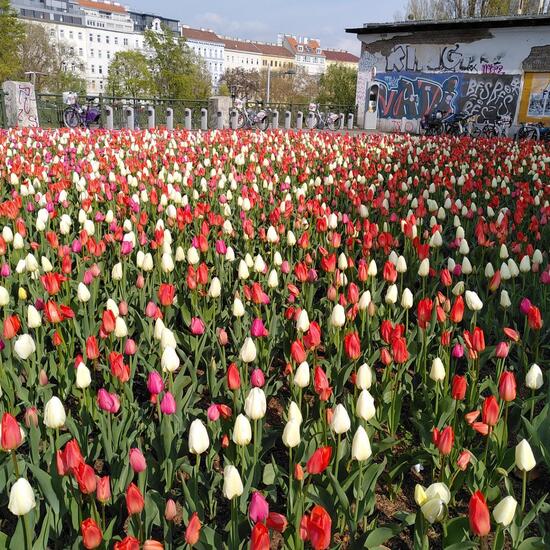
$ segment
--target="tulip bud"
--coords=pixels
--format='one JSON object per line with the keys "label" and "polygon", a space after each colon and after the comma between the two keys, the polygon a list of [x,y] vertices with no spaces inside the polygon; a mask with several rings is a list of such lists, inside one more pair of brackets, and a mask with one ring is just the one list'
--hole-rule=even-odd
{"label": "tulip bud", "polygon": [[367,390],[371,387],[373,379],[373,372],[368,364],[364,363],[359,368],[356,374],[355,380],[355,384],[359,389],[363,390]]}
{"label": "tulip bud", "polygon": [[255,420],[261,419],[265,416],[267,408],[266,403],[266,399],[264,391],[260,387],[255,387],[251,389],[246,398],[244,408],[246,414],[250,419]]}
{"label": "tulip bud", "polygon": [[21,334],[17,339],[14,345],[13,350],[16,356],[21,360],[25,360],[29,358],[36,350],[36,346],[34,341],[32,337],[28,334]]}
{"label": "tulip bud", "polygon": [[90,291],[89,291],[87,286],[83,283],[81,282],[78,286],[77,293],[77,297],[80,302],[85,303],[89,301],[91,297]]}
{"label": "tulip bud", "polygon": [[235,466],[229,465],[224,468],[224,475],[223,494],[228,500],[232,500],[233,498],[241,496],[243,492],[243,486],[241,478],[238,471]]}
{"label": "tulip bud", "polygon": [[360,418],[367,421],[374,417],[376,414],[374,399],[368,390],[364,389],[366,390],[362,390],[357,400],[356,407],[356,415]]}
{"label": "tulip bud", "polygon": [[189,434],[189,439],[188,444],[189,446],[189,450],[192,454],[199,455],[206,451],[210,445],[208,433],[205,426],[199,419],[195,419],[191,424]]}
{"label": "tulip bud", "polygon": [[336,304],[333,309],[331,314],[330,323],[332,327],[339,328],[345,325],[345,311],[342,305]]}
{"label": "tulip bud", "polygon": [[292,448],[296,446],[300,443],[300,423],[296,420],[289,420],[285,426],[282,436],[282,440],[284,445],[289,448]]}
{"label": "tulip bud", "polygon": [[500,501],[495,507],[493,511],[493,516],[496,522],[506,528],[513,520],[516,510],[517,506],[517,502],[513,497],[509,495]]}
{"label": "tulip bud", "polygon": [[180,364],[180,360],[174,348],[167,346],[164,350],[161,359],[161,365],[164,372],[175,372],[178,368]]}
{"label": "tulip bud", "polygon": [[80,362],[76,370],[76,386],[81,389],[84,389],[90,386],[91,382],[91,374],[89,369],[84,363]]}
{"label": "tulip bud", "polygon": [[232,439],[235,444],[243,446],[249,444],[252,438],[252,432],[250,423],[247,417],[243,414],[239,414],[236,418],[233,431],[233,435]]}
{"label": "tulip bud", "polygon": [[11,489],[10,492],[8,508],[14,515],[20,516],[25,515],[35,508],[36,504],[34,493],[32,488],[28,481],[24,478],[19,478],[14,484]]}
{"label": "tulip bud", "polygon": [[385,296],[385,303],[390,305],[394,305],[397,301],[398,295],[398,290],[396,284],[392,284],[388,286]]}
{"label": "tulip bud", "polygon": [[370,442],[369,438],[367,433],[361,425],[357,429],[352,442],[352,459],[359,461],[363,461],[368,460],[372,454]]}
{"label": "tulip bud", "polygon": [[245,363],[249,363],[253,362],[256,358],[257,352],[255,344],[251,337],[246,337],[246,338],[240,351],[240,359]]}
{"label": "tulip bud", "polygon": [[44,424],[49,428],[57,429],[63,427],[65,423],[66,419],[66,415],[65,410],[62,403],[58,397],[54,396],[46,403],[44,411]]}
{"label": "tulip bud", "polygon": [[421,277],[427,277],[429,273],[430,266],[428,258],[424,258],[421,262],[418,271],[418,275]]}
{"label": "tulip bud", "polygon": [[543,376],[542,371],[538,365],[535,362],[530,368],[526,375],[525,381],[526,387],[532,390],[537,390],[541,388],[543,384]]}
{"label": "tulip bud", "polygon": [[515,448],[515,463],[517,468],[522,471],[527,472],[531,471],[536,465],[536,461],[531,448],[527,440],[523,439]]}
{"label": "tulip bud", "polygon": [[403,291],[401,300],[401,304],[402,308],[406,310],[412,308],[414,303],[414,298],[412,292],[407,288],[406,287]]}
{"label": "tulip bud", "polygon": [[310,371],[308,363],[304,360],[298,367],[295,372],[294,377],[294,384],[300,388],[304,388],[308,386],[310,381]]}
{"label": "tulip bud", "polygon": [[435,382],[439,382],[444,380],[446,375],[445,368],[440,358],[437,357],[433,360],[429,376]]}
{"label": "tulip bud", "polygon": [[351,426],[351,422],[348,414],[345,408],[342,404],[338,404],[335,408],[331,423],[331,427],[334,432],[339,435],[344,433],[348,431]]}
{"label": "tulip bud", "polygon": [[167,521],[172,521],[176,518],[177,514],[177,510],[175,501],[171,498],[166,501],[164,516]]}
{"label": "tulip bud", "polygon": [[140,449],[136,448],[131,448],[129,454],[129,459],[130,465],[132,469],[135,473],[140,473],[146,470],[147,467],[145,458],[143,454]]}

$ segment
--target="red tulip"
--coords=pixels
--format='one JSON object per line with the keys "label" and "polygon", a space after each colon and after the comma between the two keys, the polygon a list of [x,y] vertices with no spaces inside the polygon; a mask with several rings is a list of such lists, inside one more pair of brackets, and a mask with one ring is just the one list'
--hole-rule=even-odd
{"label": "red tulip", "polygon": [[136,473],[140,473],[146,470],[147,466],[145,458],[143,454],[139,448],[131,448],[129,452],[129,460],[132,470]]}
{"label": "red tulip", "polygon": [[359,358],[361,354],[361,345],[358,333],[355,331],[345,335],[344,340],[344,349],[347,355],[351,360],[355,360]]}
{"label": "red tulip", "polygon": [[270,550],[270,545],[269,532],[267,527],[262,523],[256,523],[252,530],[250,545],[250,550]]}
{"label": "red tulip", "polygon": [[485,348],[484,331],[480,328],[475,326],[472,336],[472,345],[476,352],[482,352]]}
{"label": "red tulip", "polygon": [[516,397],[516,381],[513,372],[507,371],[503,371],[500,377],[499,384],[499,394],[502,400],[508,402],[513,401]]}
{"label": "red tulip", "polygon": [[270,529],[283,533],[286,529],[288,525],[287,518],[283,515],[279,513],[275,512],[269,512],[266,522],[266,526]]}
{"label": "red tulip", "polygon": [[440,432],[437,437],[436,445],[441,454],[445,455],[449,455],[452,449],[454,441],[454,434],[453,430],[451,426],[448,426]]}
{"label": "red tulip", "polygon": [[0,445],[4,451],[10,451],[16,449],[22,443],[21,429],[16,419],[10,413],[4,413],[2,417],[1,426],[1,438]]}
{"label": "red tulip", "polygon": [[505,358],[508,356],[510,345],[506,342],[502,342],[497,343],[495,350],[495,356],[498,358]]}
{"label": "red tulip", "polygon": [[113,550],[140,550],[140,545],[139,541],[135,538],[131,536],[127,536],[126,538],[121,541],[114,544]]}
{"label": "red tulip", "polygon": [[109,476],[103,476],[101,477],[97,476],[96,496],[97,500],[103,504],[107,503],[111,499],[110,478]]}
{"label": "red tulip", "polygon": [[319,324],[314,321],[310,323],[309,329],[303,336],[303,342],[306,348],[310,350],[314,349],[320,345],[321,339],[321,330]]}
{"label": "red tulip", "polygon": [[328,466],[330,462],[332,454],[332,446],[326,446],[317,449],[312,455],[308,461],[307,460],[306,468],[309,474],[319,474],[323,472]]}
{"label": "red tulip", "polygon": [[311,513],[307,516],[307,520],[305,523],[306,536],[314,550],[324,550],[329,547],[331,539],[331,517],[323,507],[319,505],[317,505],[312,508]]}
{"label": "red tulip", "polygon": [[489,426],[495,426],[498,421],[499,411],[499,406],[497,401],[494,396],[488,396],[484,401],[482,408],[482,421]]}
{"label": "red tulip", "polygon": [[454,375],[452,382],[452,389],[451,394],[452,398],[458,401],[462,401],[465,397],[466,392],[467,388],[467,382],[465,377],[460,375]]}
{"label": "red tulip", "polygon": [[440,278],[441,282],[443,286],[448,287],[452,285],[452,277],[448,269],[444,269],[441,271]]}
{"label": "red tulip", "polygon": [[200,537],[201,523],[197,512],[194,512],[192,515],[188,525],[185,532],[185,542],[191,546],[195,545],[198,541]]}
{"label": "red tulip", "polygon": [[114,313],[110,310],[104,310],[102,317],[102,323],[101,327],[104,333],[109,334],[115,330],[116,320]]}
{"label": "red tulip", "polygon": [[231,363],[227,371],[227,380],[228,388],[233,391],[239,389],[241,384],[240,375],[239,371],[235,363]]}
{"label": "red tulip", "polygon": [[307,356],[303,345],[300,340],[295,340],[291,345],[291,354],[292,358],[296,364],[300,364],[306,360]]}
{"label": "red tulip", "polygon": [[486,536],[491,531],[489,511],[484,496],[480,491],[476,491],[472,496],[469,503],[469,522],[471,531],[476,535],[482,537]]}
{"label": "red tulip", "polygon": [[393,337],[391,345],[392,349],[392,353],[394,361],[399,364],[405,363],[409,358],[409,353],[407,347],[407,342],[405,338],[401,336],[397,337]]}
{"label": "red tulip", "polygon": [[73,470],[73,471],[81,492],[84,494],[90,494],[95,493],[97,485],[96,475],[94,469],[90,466],[83,462]]}
{"label": "red tulip", "polygon": [[160,286],[158,293],[158,297],[161,304],[166,307],[172,305],[175,295],[175,286],[171,284],[162,283]]}
{"label": "red tulip", "polygon": [[64,282],[68,279],[66,277],[60,274],[56,273],[47,273],[41,276],[41,281],[47,293],[51,296],[56,295],[61,290],[60,283]]}
{"label": "red tulip", "polygon": [[4,339],[11,339],[15,337],[18,333],[20,329],[21,325],[19,319],[17,315],[7,316],[4,321],[3,326],[3,335]]}
{"label": "red tulip", "polygon": [[528,323],[529,327],[534,330],[539,330],[542,328],[543,324],[540,311],[538,307],[532,305],[529,309],[527,313]]}
{"label": "red tulip", "polygon": [[317,366],[314,372],[314,388],[319,397],[320,401],[327,401],[332,393],[332,389],[329,384],[328,380],[325,373],[321,367]]}
{"label": "red tulip", "polygon": [[126,502],[127,510],[129,515],[140,514],[143,509],[144,505],[144,499],[140,490],[134,483],[130,483],[127,489],[126,494]]}
{"label": "red tulip", "polygon": [[99,357],[99,349],[97,340],[95,336],[89,336],[86,340],[86,355],[87,359],[95,359]]}
{"label": "red tulip", "polygon": [[380,352],[380,359],[382,363],[386,366],[390,365],[391,364],[393,360],[392,356],[387,348],[382,348]]}
{"label": "red tulip", "polygon": [[397,271],[394,265],[394,264],[389,261],[386,261],[383,268],[383,276],[384,280],[392,284],[396,282],[397,278]]}
{"label": "red tulip", "polygon": [[89,550],[97,548],[102,542],[103,538],[103,534],[100,528],[92,518],[89,518],[81,522],[81,531],[83,540],[83,544],[85,548]]}
{"label": "red tulip", "polygon": [[465,308],[463,299],[460,295],[456,298],[449,315],[451,322],[457,324],[461,322],[463,318]]}
{"label": "red tulip", "polygon": [[422,330],[426,329],[431,320],[433,305],[432,300],[428,298],[424,298],[420,300],[417,306],[417,315],[418,325]]}
{"label": "red tulip", "polygon": [[464,471],[467,467],[470,462],[472,455],[468,450],[463,450],[460,454],[457,460],[457,465],[460,470]]}
{"label": "red tulip", "polygon": [[66,467],[66,471],[72,472],[78,468],[84,462],[79,445],[76,439],[71,439],[65,446],[63,453],[63,461]]}

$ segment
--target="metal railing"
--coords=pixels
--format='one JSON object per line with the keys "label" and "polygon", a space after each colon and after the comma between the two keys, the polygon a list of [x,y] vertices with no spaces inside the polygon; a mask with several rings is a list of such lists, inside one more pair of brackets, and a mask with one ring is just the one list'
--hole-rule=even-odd
{"label": "metal railing", "polygon": [[[167,109],[173,109],[173,128],[184,128],[185,114],[188,108],[191,112],[191,128],[196,129],[201,127],[201,109],[208,109],[209,100],[196,100],[174,99],[119,97],[101,95],[93,97],[101,114],[100,125],[105,128],[106,122],[107,106],[112,109],[114,128],[125,128],[127,123],[127,108],[132,106],[134,117],[134,128],[144,129],[148,127],[149,108],[154,110],[156,127],[167,126]],[[63,127],[63,113],[67,106],[63,101],[63,94],[41,93],[36,93],[37,108],[40,126],[54,128]],[[291,112],[292,128],[296,125],[298,113],[302,113],[305,121],[309,107],[309,103],[288,103],[272,102],[265,106],[274,111],[279,111],[279,126],[283,127],[286,112]],[[318,109],[323,112],[329,111],[346,115],[351,114],[355,115],[356,106],[320,104]],[[7,124],[4,100],[4,93],[0,88],[0,128],[6,128]],[[212,127],[212,122],[215,118],[215,113],[209,113],[209,126]],[[79,96],[80,105],[86,103],[86,96]]]}

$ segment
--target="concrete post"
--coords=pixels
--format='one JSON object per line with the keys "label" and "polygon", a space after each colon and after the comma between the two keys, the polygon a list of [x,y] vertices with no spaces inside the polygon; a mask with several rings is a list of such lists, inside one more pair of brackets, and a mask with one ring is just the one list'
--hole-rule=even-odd
{"label": "concrete post", "polygon": [[275,109],[272,113],[272,121],[271,126],[274,130],[278,129],[279,125],[279,112],[276,110]]}
{"label": "concrete post", "polygon": [[155,126],[155,110],[154,106],[150,105],[147,108],[148,120],[147,125],[148,123],[148,129],[153,129]]}
{"label": "concrete post", "polygon": [[132,130],[135,128],[134,121],[134,108],[130,106],[125,107],[126,124],[126,128]]}
{"label": "concrete post", "polygon": [[207,130],[208,128],[208,111],[206,108],[202,108],[201,111],[201,130]]}
{"label": "concrete post", "polygon": [[223,129],[223,115],[222,111],[218,110],[216,116],[216,128],[220,130]]}
{"label": "concrete post", "polygon": [[105,105],[105,125],[107,130],[112,130],[114,127],[114,121],[113,108],[109,105]]}
{"label": "concrete post", "polygon": [[291,127],[291,113],[290,111],[286,111],[285,113],[285,117],[284,126],[285,130],[289,130]]}
{"label": "concrete post", "polygon": [[302,130],[303,126],[303,113],[302,111],[298,111],[297,115],[296,124],[296,129],[298,130]]}
{"label": "concrete post", "polygon": [[169,107],[166,110],[166,124],[167,130],[172,131],[174,128],[174,119],[173,108]]}
{"label": "concrete post", "polygon": [[184,126],[186,130],[191,130],[192,128],[192,111],[189,107],[184,110]]}
{"label": "concrete post", "polygon": [[339,113],[339,129],[342,130],[344,129],[345,125],[345,117],[344,113]]}
{"label": "concrete post", "polygon": [[347,129],[349,130],[353,130],[354,122],[354,115],[351,113],[349,113],[347,117]]}
{"label": "concrete post", "polygon": [[238,126],[238,114],[236,109],[232,109],[230,112],[230,128],[234,130],[236,130]]}

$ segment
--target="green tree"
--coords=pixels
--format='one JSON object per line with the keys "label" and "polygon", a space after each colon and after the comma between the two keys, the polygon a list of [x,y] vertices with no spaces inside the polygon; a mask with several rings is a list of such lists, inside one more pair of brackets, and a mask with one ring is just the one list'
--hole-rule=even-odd
{"label": "green tree", "polygon": [[147,58],[141,52],[130,50],[124,51],[116,52],[109,66],[109,70],[107,86],[106,92],[114,96],[148,97],[156,93],[155,84],[152,76]]}
{"label": "green tree", "polygon": [[260,99],[261,83],[260,73],[256,69],[248,70],[238,67],[240,68],[227,69],[224,74],[221,81],[229,90],[231,94],[235,94],[238,98],[252,100]]}
{"label": "green tree", "polygon": [[187,46],[183,37],[175,36],[168,27],[162,26],[161,32],[150,30],[145,31],[145,39],[146,45],[150,52],[149,65],[157,90],[158,95],[165,98],[204,99],[208,97],[211,91],[211,79],[204,66]]}
{"label": "green tree", "polygon": [[357,76],[357,70],[341,64],[335,64],[328,67],[326,73],[320,78],[319,89],[318,102],[335,105],[355,105],[355,99]]}
{"label": "green tree", "polygon": [[20,59],[18,54],[19,48],[25,38],[25,32],[22,23],[18,20],[16,12],[12,9],[9,0],[0,0],[0,83],[11,78],[16,78],[20,70]]}

